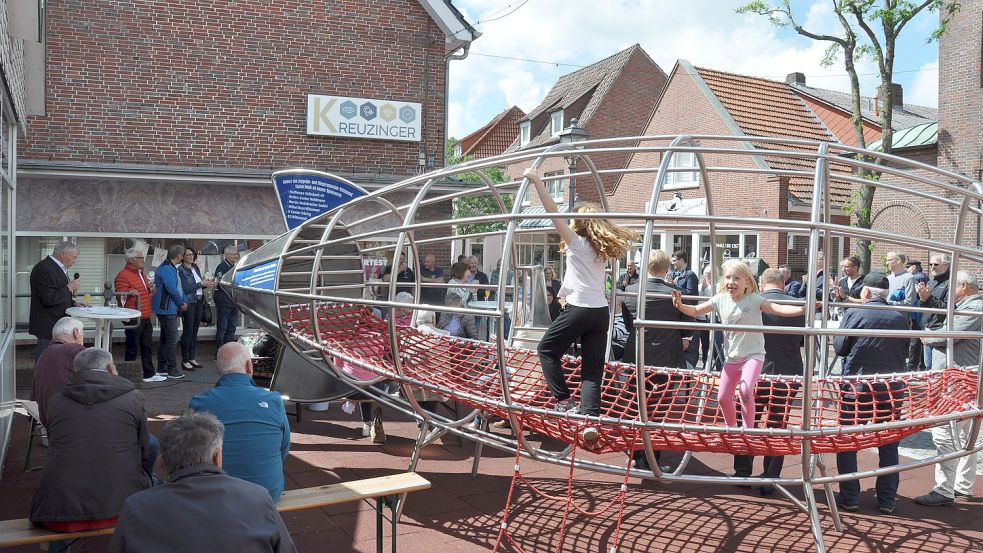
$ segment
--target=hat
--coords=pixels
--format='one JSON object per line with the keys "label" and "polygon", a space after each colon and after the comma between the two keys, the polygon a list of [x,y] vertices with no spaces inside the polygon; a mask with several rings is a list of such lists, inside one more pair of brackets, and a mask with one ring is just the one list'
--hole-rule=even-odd
{"label": "hat", "polygon": [[905,263],[905,267],[917,266],[921,266],[921,262],[917,260],[910,260]]}
{"label": "hat", "polygon": [[882,289],[889,289],[890,287],[889,281],[887,277],[884,273],[876,272],[871,272],[863,278],[862,285],[868,287]]}

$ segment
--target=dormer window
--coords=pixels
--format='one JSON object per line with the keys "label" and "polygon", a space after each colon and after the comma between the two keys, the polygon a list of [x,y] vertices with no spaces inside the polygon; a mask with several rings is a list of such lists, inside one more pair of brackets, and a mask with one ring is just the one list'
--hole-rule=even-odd
{"label": "dormer window", "polygon": [[525,146],[530,142],[531,138],[531,121],[524,121],[519,124],[520,136],[520,146]]}
{"label": "dormer window", "polygon": [[[698,165],[695,152],[680,152],[676,151],[672,156],[669,166],[670,169],[687,169],[692,168],[697,169]],[[679,184],[697,182],[699,181],[699,171],[691,172],[671,172],[667,175],[666,184]]]}
{"label": "dormer window", "polygon": [[551,137],[557,137],[563,130],[563,111],[562,110],[551,113]]}
{"label": "dormer window", "polygon": [[455,158],[460,158],[462,155],[463,151],[461,146],[460,143],[456,143],[454,147],[453,154]]}

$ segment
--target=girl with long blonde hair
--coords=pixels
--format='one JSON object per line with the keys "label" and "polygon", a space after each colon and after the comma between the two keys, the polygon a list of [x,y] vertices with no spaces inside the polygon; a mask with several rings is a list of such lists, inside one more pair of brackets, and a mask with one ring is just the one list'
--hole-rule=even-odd
{"label": "girl with long blonde hair", "polygon": [[[723,275],[718,292],[706,302],[694,306],[683,304],[680,291],[672,291],[673,305],[681,312],[695,318],[715,310],[722,324],[749,325],[762,326],[762,312],[785,317],[800,316],[805,313],[806,307],[775,304],[767,300],[759,293],[755,277],[746,263],[738,259],[730,259],[721,266]],[[724,360],[717,398],[726,426],[737,427],[734,393],[737,389],[741,398],[742,423],[745,428],[753,428],[755,417],[755,387],[764,364],[765,348],[764,336],[761,332],[727,331],[724,335]]]}
{"label": "girl with long blonde hair", "polygon": [[[606,268],[609,260],[624,257],[630,241],[638,238],[636,233],[616,225],[605,219],[589,218],[576,219],[568,226],[553,218],[553,224],[563,243],[562,248],[566,255],[564,277],[556,296],[565,298],[565,304],[540,341],[538,351],[543,372],[550,390],[556,400],[555,411],[577,411],[584,415],[599,416],[604,359],[608,340],[609,307],[605,291]],[[582,349],[580,406],[573,400],[565,379],[562,366],[562,356],[579,337]],[[557,207],[534,168],[528,168],[523,174],[533,185],[546,213],[558,213]],[[600,437],[597,428],[589,425],[582,433],[583,440],[588,443],[594,442]],[[577,213],[602,213],[600,206],[588,204],[577,208]]]}

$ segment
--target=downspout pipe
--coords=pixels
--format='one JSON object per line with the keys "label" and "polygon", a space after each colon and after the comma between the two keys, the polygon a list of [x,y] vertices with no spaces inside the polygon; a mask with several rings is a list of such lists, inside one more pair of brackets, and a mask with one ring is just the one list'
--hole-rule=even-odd
{"label": "downspout pipe", "polygon": [[448,157],[446,152],[448,133],[449,107],[449,65],[451,61],[467,59],[471,43],[470,41],[445,56],[445,77],[444,81],[445,85],[444,102],[444,117],[442,130],[441,151],[442,167],[447,167]]}

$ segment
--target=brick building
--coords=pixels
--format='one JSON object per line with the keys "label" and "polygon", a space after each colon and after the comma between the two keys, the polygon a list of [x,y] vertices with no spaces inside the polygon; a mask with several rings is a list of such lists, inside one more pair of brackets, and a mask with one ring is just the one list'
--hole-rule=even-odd
{"label": "brick building", "polygon": [[[575,118],[591,139],[637,136],[642,133],[666,83],[666,73],[636,44],[607,58],[561,77],[539,105],[518,122],[519,132],[505,153],[516,152],[560,143],[560,132],[569,127]],[[554,234],[520,235],[518,264],[548,263],[561,270],[558,236]],[[591,157],[599,169],[623,169],[629,164],[628,156],[623,154],[608,154]],[[597,201],[599,191],[586,179],[575,179],[575,196],[586,201]],[[570,170],[563,158],[552,158],[540,168],[545,176],[556,176]],[[565,207],[569,200],[569,188],[557,179],[548,185],[557,204]],[[505,172],[513,179],[520,178],[528,163],[510,165]],[[612,193],[617,186],[617,179],[606,176],[603,180],[606,195]],[[528,197],[521,199],[532,211],[543,209]],[[546,226],[543,222],[529,221],[520,226],[526,228],[537,225]]]}
{"label": "brick building", "polygon": [[498,114],[490,121],[479,129],[460,139],[455,146],[453,154],[456,159],[479,159],[499,155],[507,149],[515,140],[519,133],[519,122],[527,115],[517,106],[512,107]]}
{"label": "brick building", "polygon": [[[466,55],[470,42],[479,36],[448,0],[377,0],[350,2],[245,0],[233,6],[182,0],[148,2],[73,0],[47,4],[47,93],[44,115],[30,117],[19,173],[17,233],[19,270],[26,270],[63,237],[78,239],[83,288],[98,288],[120,268],[124,247],[135,240],[161,247],[178,240],[213,254],[230,242],[249,249],[286,231],[269,177],[273,170],[303,166],[332,173],[372,190],[444,164],[447,64]],[[397,115],[411,129],[403,136],[380,134]],[[360,118],[345,112],[332,125],[328,106],[358,105]],[[448,218],[450,205],[434,206],[425,218]]]}

